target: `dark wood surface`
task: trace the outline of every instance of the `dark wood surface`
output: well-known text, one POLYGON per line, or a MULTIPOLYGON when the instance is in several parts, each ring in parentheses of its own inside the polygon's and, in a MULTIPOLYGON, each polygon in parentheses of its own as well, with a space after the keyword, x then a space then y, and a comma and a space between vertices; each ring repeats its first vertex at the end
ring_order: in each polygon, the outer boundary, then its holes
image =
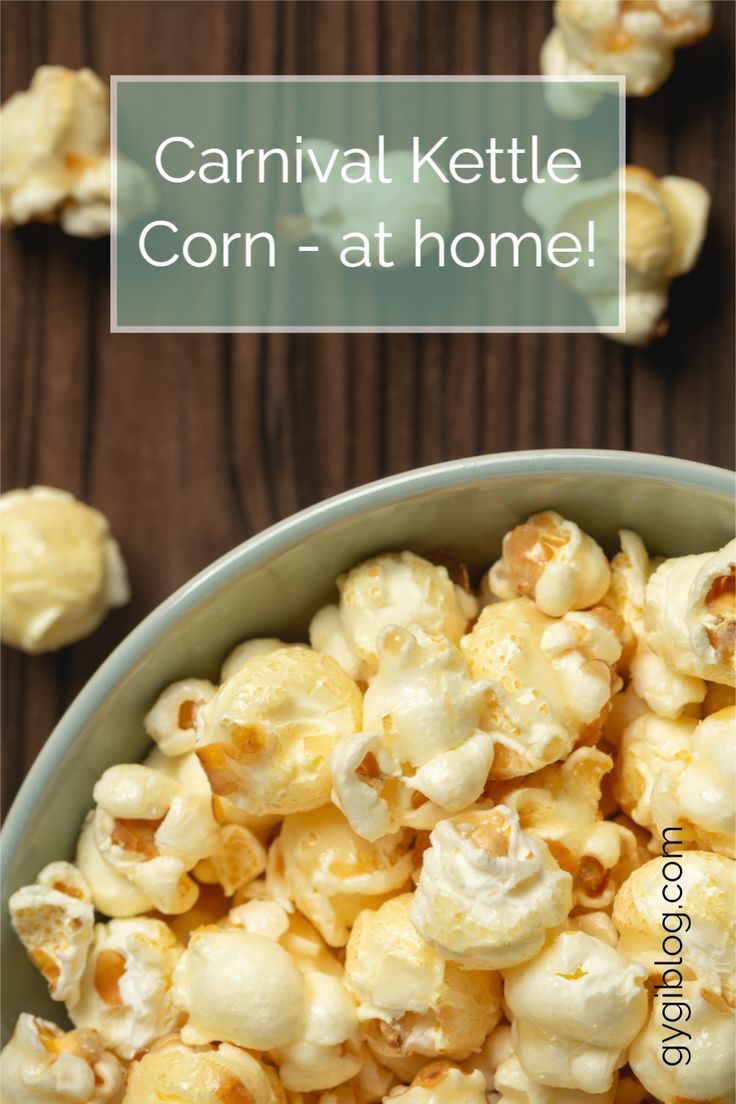
MULTIPOLYGON (((733 455, 734 290, 733 73, 734 4, 717 0, 715 31, 695 49, 682 51, 670 82, 650 100, 629 103, 628 158, 654 171, 690 175, 707 185, 714 201, 709 236, 697 271, 673 287, 670 334, 645 352, 627 350, 595 335, 269 335, 110 335, 108 319, 108 243, 73 240, 43 226, 3 234, 3 480, 5 489, 40 482, 66 488, 102 509, 109 517, 129 565, 134 599, 89 639, 56 655, 30 659, 6 649, 3 658, 3 802, 6 806, 60 714, 103 658, 137 621, 192 574, 248 535, 319 499, 393 472, 454 457, 533 447, 604 447, 665 453, 730 467, 733 455)), ((551 3, 532 0, 359 2, 206 2, 103 0, 5 0, 2 9, 2 97, 27 86, 38 64, 89 65, 105 78, 112 73, 537 73, 539 47, 551 23, 551 3)))

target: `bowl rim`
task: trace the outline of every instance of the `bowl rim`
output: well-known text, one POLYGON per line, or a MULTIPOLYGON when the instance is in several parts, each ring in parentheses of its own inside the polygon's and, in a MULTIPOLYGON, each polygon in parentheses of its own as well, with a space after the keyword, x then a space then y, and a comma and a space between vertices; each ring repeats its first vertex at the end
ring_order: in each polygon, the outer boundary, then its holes
POLYGON ((424 492, 497 477, 523 475, 619 475, 675 484, 733 498, 735 473, 721 468, 675 457, 627 451, 599 449, 534 449, 467 457, 404 471, 351 489, 308 506, 241 542, 196 574, 153 609, 116 646, 88 680, 58 720, 23 781, 9 809, 0 836, 0 881, 4 886, 8 869, 34 811, 60 762, 115 685, 176 621, 214 590, 226 584, 267 555, 275 555, 335 521, 348 519, 370 509, 412 498, 424 492))

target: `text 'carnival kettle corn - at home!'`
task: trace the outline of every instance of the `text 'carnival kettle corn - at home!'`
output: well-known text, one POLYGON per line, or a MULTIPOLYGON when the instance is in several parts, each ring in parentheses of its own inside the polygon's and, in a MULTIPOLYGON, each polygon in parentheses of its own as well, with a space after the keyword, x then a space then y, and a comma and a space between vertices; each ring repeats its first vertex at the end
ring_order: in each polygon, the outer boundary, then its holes
POLYGON ((312 618, 309 646, 267 638, 240 643, 225 661, 219 686, 195 676, 166 687, 141 721, 155 745, 144 762, 110 766, 94 786, 94 804, 80 830, 75 862, 54 861, 9 899, 13 927, 74 1029, 23 1013, 0 1059, 2 1104, 655 1104, 734 1104, 734 898, 736 894, 734 669, 736 542, 717 552, 654 560, 637 534, 625 530, 613 560, 574 521, 549 510, 512 529, 474 594, 463 566, 446 555, 426 558, 409 551, 374 556, 337 580, 338 598, 312 618))

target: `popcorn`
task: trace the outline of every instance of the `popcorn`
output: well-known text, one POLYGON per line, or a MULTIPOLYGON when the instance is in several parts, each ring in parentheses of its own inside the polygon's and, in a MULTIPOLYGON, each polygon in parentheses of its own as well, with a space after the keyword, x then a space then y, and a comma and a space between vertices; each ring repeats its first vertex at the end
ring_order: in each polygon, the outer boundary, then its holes
POLYGON ((573 876, 573 904, 598 909, 611 905, 617 889, 616 876, 619 865, 636 851, 637 841, 627 828, 617 822, 601 819, 601 779, 614 766, 611 757, 596 748, 580 747, 562 763, 551 765, 526 778, 518 788, 511 788, 515 783, 493 783, 488 788, 489 796, 502 801, 518 815, 521 828, 543 840, 562 869, 573 876))
POLYGON ((477 1071, 467 1073, 446 1061, 433 1063, 423 1068, 414 1079, 409 1087, 395 1089, 385 1098, 385 1102, 398 1101, 402 1104, 486 1104, 487 1100, 483 1076, 477 1071))
POLYGON ((388 901, 375 911, 366 908, 358 917, 347 945, 345 967, 345 980, 359 1000, 358 1018, 363 1023, 376 1053, 383 1056, 415 1054, 461 1058, 481 1048, 484 1040, 500 1018, 501 981, 497 973, 467 972, 453 963, 447 962, 425 942, 408 917, 413 894, 406 894, 388 901))
MULTIPOLYGON (((63 230, 75 236, 98 237, 110 232, 110 206, 109 111, 107 86, 88 68, 76 71, 57 66, 42 66, 37 70, 27 91, 14 94, 3 106, 0 145, 0 222, 4 225, 18 225, 33 221, 60 221, 63 230)), ((118 163, 118 209, 121 222, 139 217, 155 205, 155 195, 149 177, 141 167, 121 158, 118 163)))
POLYGON ((87 636, 101 623, 109 609, 124 605, 129 599, 127 574, 119 547, 110 534, 107 521, 100 512, 76 500, 71 494, 46 487, 37 486, 26 490, 14 490, 0 496, 2 571, 0 575, 0 593, 2 613, 0 632, 3 642, 32 654, 52 651, 87 636))
MULTIPOLYGON (((384 258, 397 266, 413 264, 415 252, 415 219, 422 219, 422 227, 443 234, 450 230, 452 214, 449 190, 436 175, 422 176, 419 182, 413 180, 413 154, 407 150, 387 151, 382 160, 386 179, 382 182, 377 179, 380 163, 377 157, 370 158, 370 180, 360 180, 354 167, 350 180, 344 180, 340 172, 339 152, 335 146, 321 139, 305 139, 305 149, 311 148, 323 169, 334 160, 336 166, 326 182, 313 173, 306 176, 300 188, 304 215, 282 217, 279 221, 280 234, 296 243, 313 236, 328 243, 338 256, 346 247, 345 234, 363 233, 370 244, 369 263, 377 266, 379 259, 375 235, 381 221, 389 237, 384 258)), ((346 244, 354 246, 356 239, 351 237, 346 244)))
POLYGON ((103 859, 139 886, 154 907, 167 914, 185 913, 196 901, 198 888, 188 874, 201 859, 220 853, 222 841, 211 807, 211 798, 185 789, 162 773, 140 764, 118 764, 104 772, 93 791, 97 806, 94 816, 95 843, 103 859))
POLYGON ((736 708, 731 706, 710 715, 698 724, 692 735, 691 743, 684 756, 665 762, 656 778, 651 799, 652 820, 660 840, 668 827, 680 826, 683 840, 699 848, 736 858, 736 708))
POLYGON ((265 849, 253 832, 244 826, 237 824, 225 824, 220 830, 219 836, 220 840, 218 848, 213 855, 202 860, 196 865, 194 872, 199 882, 209 885, 219 883, 226 896, 231 896, 238 890, 260 875, 266 869, 267 857, 265 849))
POLYGON ((443 956, 469 969, 501 969, 524 962, 540 950, 549 930, 564 922, 572 903, 571 876, 558 868, 545 843, 520 829, 517 814, 501 804, 490 811, 469 812, 439 822, 431 835, 410 912, 410 918, 426 941, 443 956))
POLYGON ((254 638, 245 641, 233 648, 224 661, 220 673, 220 683, 224 682, 239 671, 242 666, 253 656, 268 654, 281 648, 290 646, 278 638, 254 638))
POLYGON ((118 1104, 124 1087, 125 1074, 119 1059, 106 1048, 95 1030, 76 1030, 65 1033, 51 1022, 23 1013, 19 1017, 10 1040, 0 1055, 0 1094, 5 1104, 118 1104))
POLYGON ((620 934, 619 951, 632 960, 644 964, 653 977, 661 973, 662 941, 669 932, 683 945, 676 955, 683 960, 677 965, 686 977, 690 972, 710 992, 732 1004, 736 996, 733 972, 735 937, 733 920, 736 895, 736 862, 725 857, 703 851, 686 851, 679 854, 675 837, 668 840, 668 856, 653 859, 634 871, 619 890, 613 906, 613 921, 620 934), (667 913, 682 916, 682 921, 669 920, 667 933, 663 930, 663 916, 667 913), (668 894, 672 901, 663 896, 663 887, 672 886, 668 894))
POLYGON ((34 963, 46 978, 52 999, 73 1003, 78 999, 80 981, 92 937, 94 914, 89 887, 77 868, 66 862, 53 862, 41 871, 33 885, 23 887, 10 896, 9 905, 12 925, 34 963))
POLYGON ((440 633, 457 645, 477 611, 477 600, 460 586, 453 583, 446 567, 434 564, 410 552, 384 554, 365 561, 337 580, 340 596, 340 604, 323 607, 313 618, 309 630, 311 645, 316 652, 332 656, 354 678, 367 682, 375 672, 378 664, 377 639, 382 630, 391 625, 413 631, 418 627, 429 633, 440 633))
POLYGON ((216 688, 207 680, 195 679, 187 679, 174 683, 165 689, 144 719, 145 730, 165 755, 178 756, 194 750, 201 727, 201 719, 203 708, 214 696, 216 688))
POLYGON ((181 1032, 183 1041, 191 1045, 219 1041, 257 1050, 270 1050, 296 1041, 303 1032, 306 1014, 304 977, 289 953, 270 938, 240 930, 203 929, 194 931, 176 969, 173 994, 174 1005, 189 1017, 181 1032))
POLYGON ((119 918, 131 917, 152 909, 153 905, 144 891, 104 859, 100 852, 95 839, 94 810, 85 819, 77 844, 75 862, 87 882, 95 909, 108 916, 119 918))
POLYGON ((188 1104, 286 1104, 286 1097, 274 1071, 252 1055, 225 1042, 214 1049, 199 1050, 186 1046, 177 1040, 172 1045, 146 1053, 132 1065, 123 1104, 161 1104, 165 1101, 184 1101, 188 1104))
POLYGON ((620 614, 635 637, 635 650, 629 662, 631 690, 652 711, 662 717, 677 718, 690 707, 703 701, 706 691, 705 683, 701 679, 682 674, 651 649, 646 640, 643 617, 647 582, 656 566, 651 562, 641 537, 629 530, 622 530, 620 534, 621 550, 612 561, 611 585, 604 602, 620 614))
POLYGON ((625 260, 624 332, 605 335, 628 345, 643 346, 667 331, 668 324, 663 318, 667 308, 669 284, 675 277, 689 272, 695 266, 705 235, 711 198, 704 186, 694 180, 670 175, 659 179, 644 168, 630 165, 604 179, 563 185, 546 182, 528 186, 523 203, 526 213, 541 227, 547 239, 558 233, 584 234, 588 219, 595 213, 599 246, 595 268, 566 268, 560 279, 586 299, 594 319, 602 325, 616 324, 619 316, 619 260, 625 260), (625 256, 619 257, 619 192, 622 187, 625 199, 625 256))
POLYGON ((129 919, 117 919, 95 926, 94 938, 81 984, 80 999, 67 1010, 76 1027, 96 1029, 104 1045, 123 1058, 128 1059, 163 1035, 175 1029, 181 1019, 172 1002, 172 983, 175 966, 183 950, 171 931, 163 921, 141 916, 129 919))
POLYGON ((704 1102, 711 1104, 732 1104, 736 1078, 736 1022, 733 1009, 701 987, 697 981, 684 981, 682 988, 682 1008, 676 1008, 670 1003, 661 1004, 657 997, 647 1024, 630 1049, 629 1062, 633 1071, 647 1091, 668 1104, 704 1102), (687 1048, 685 1052, 678 1051, 679 1045, 687 1048))
POLYGON ((615 1070, 625 1063, 627 1049, 644 1025, 648 1014, 648 999, 644 984, 647 971, 644 966, 628 963, 625 956, 584 932, 561 932, 534 960, 504 972, 504 998, 513 1017, 512 1030, 516 1054, 525 1072, 534 1080, 546 1085, 592 1093, 603 1093, 612 1087, 615 1070))
POLYGON ((349 931, 362 909, 376 907, 409 884, 415 863, 413 852, 414 835, 404 830, 370 843, 354 833, 342 813, 331 804, 320 809, 285 817, 279 837, 272 846, 283 865, 284 881, 289 897, 315 925, 325 940, 332 946, 344 946, 348 939, 349 931))
POLYGON ((602 1093, 589 1094, 578 1090, 562 1089, 539 1084, 527 1075, 516 1056, 510 1056, 498 1067, 495 1079, 495 1088, 502 1094, 496 1098, 497 1104, 614 1104, 616 1091, 614 1087, 602 1093))
POLYGON ((284 1088, 301 1091, 316 1091, 334 1087, 358 1074, 363 1062, 355 1003, 340 978, 322 972, 310 970, 304 973, 305 1020, 299 1037, 292 1042, 273 1051, 273 1057, 279 1066, 279 1076, 284 1088))
POLYGON ((218 691, 204 711, 202 740, 196 751, 215 794, 230 798, 235 805, 251 814, 285 814, 312 810, 328 802, 331 785, 328 757, 340 737, 360 729, 362 702, 360 691, 334 660, 300 646, 290 646, 250 658, 218 691))
POLYGON ((717 552, 670 559, 661 564, 648 581, 643 621, 650 648, 683 674, 731 686, 736 683, 736 668, 734 664, 734 645, 736 637, 736 539, 717 552))
POLYGON ((551 619, 541 612, 530 598, 521 597, 485 607, 471 632, 461 642, 472 677, 492 681, 492 689, 487 691, 483 728, 492 736, 496 748, 490 778, 519 777, 569 755, 576 743, 594 742, 605 720, 613 693, 621 686, 615 670, 622 653, 620 617, 601 606, 587 612, 570 612, 560 619, 551 619))
POLYGON ((615 795, 621 807, 635 822, 654 832, 654 826, 651 805, 652 792, 658 775, 668 761, 678 760, 684 763, 689 759, 692 736, 698 722, 693 718, 666 719, 646 712, 624 730, 616 762, 615 779, 615 795))
MULTIPOLYGON (((554 7, 555 26, 543 44, 540 59, 542 74, 566 77, 622 75, 626 78, 626 95, 638 97, 651 95, 667 80, 674 63, 674 50, 697 42, 710 31, 712 17, 710 0, 641 0, 625 3, 614 0, 557 0, 554 7)), ((603 93, 594 86, 550 84, 547 89, 550 108, 558 115, 568 118, 580 118, 592 113, 603 93)))
POLYGON ((392 625, 378 635, 378 669, 365 693, 363 713, 364 732, 340 739, 332 754, 333 798, 344 812, 355 832, 372 841, 403 826, 431 828, 443 811, 452 812, 465 808, 480 796, 493 759, 493 740, 481 728, 488 684, 470 680, 463 656, 447 638, 417 630, 415 634, 392 625))
POLYGON ((575 524, 552 510, 530 516, 527 522, 515 528, 504 537, 502 558, 491 567, 486 578, 488 588, 498 599, 510 599, 520 596, 532 597, 541 611, 549 616, 559 617, 573 610, 581 610, 597 605, 605 595, 610 581, 610 570, 607 558, 598 544, 575 524))

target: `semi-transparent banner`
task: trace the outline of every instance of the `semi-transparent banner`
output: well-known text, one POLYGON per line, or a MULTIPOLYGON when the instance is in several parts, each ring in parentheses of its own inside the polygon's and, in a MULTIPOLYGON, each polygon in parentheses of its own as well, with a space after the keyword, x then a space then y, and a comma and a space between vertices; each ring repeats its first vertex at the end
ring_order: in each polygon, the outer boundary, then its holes
POLYGON ((621 169, 624 139, 621 81, 616 78, 556 81, 542 78, 156 78, 113 77, 112 126, 115 159, 112 329, 117 330, 541 330, 619 330, 623 294, 621 169))

